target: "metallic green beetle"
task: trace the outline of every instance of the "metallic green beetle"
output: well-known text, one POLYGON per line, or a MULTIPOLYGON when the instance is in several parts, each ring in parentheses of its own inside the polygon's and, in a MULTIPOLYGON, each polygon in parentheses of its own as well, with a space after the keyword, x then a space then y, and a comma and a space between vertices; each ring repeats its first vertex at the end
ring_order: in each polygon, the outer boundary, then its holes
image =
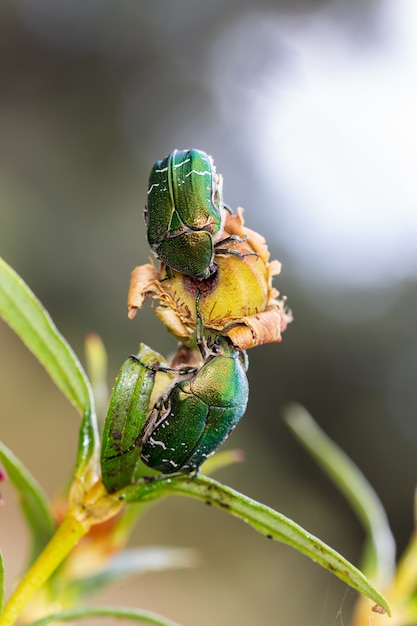
POLYGON ((169 392, 157 402, 152 410, 140 436, 142 446, 141 455, 142 461, 148 466, 165 474, 178 472, 187 473, 198 471, 200 466, 225 440, 244 414, 247 405, 249 389, 246 373, 248 365, 246 353, 237 351, 227 337, 217 335, 213 337, 205 335, 202 351, 204 360, 202 366, 185 380, 176 383, 169 392))
POLYGON ((148 242, 157 257, 172 269, 200 280, 207 278, 217 270, 214 259, 215 247, 228 239, 216 242, 216 237, 220 238, 224 223, 225 215, 222 194, 222 176, 216 173, 212 158, 204 152, 196 149, 175 150, 164 159, 156 162, 150 174, 147 205, 145 211, 145 218, 148 242))

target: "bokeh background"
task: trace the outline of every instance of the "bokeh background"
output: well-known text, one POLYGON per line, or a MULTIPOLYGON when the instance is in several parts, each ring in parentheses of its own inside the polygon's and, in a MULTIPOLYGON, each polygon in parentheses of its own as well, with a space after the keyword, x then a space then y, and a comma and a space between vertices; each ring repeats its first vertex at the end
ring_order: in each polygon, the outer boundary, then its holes
MULTIPOLYGON (((108 349, 110 385, 122 361, 143 341, 167 355, 175 346, 148 306, 132 322, 127 319, 125 304, 131 269, 149 258, 143 220, 148 175, 153 162, 176 148, 198 147, 212 154, 224 180, 225 201, 232 207, 245 206, 246 225, 266 235, 273 257, 283 262, 282 274, 274 284, 287 297, 295 317, 281 344, 257 348, 250 353, 250 402, 246 416, 226 445, 246 450, 246 463, 223 471, 217 478, 285 513, 358 563, 364 534, 347 504, 295 441, 282 421, 282 408, 293 399, 305 405, 329 435, 353 458, 382 498, 401 552, 412 530, 417 446, 417 334, 417 190, 415 168, 417 153, 417 7, 414 0, 209 0, 124 0, 3 0, 0 6, 0 253, 29 283, 82 359, 85 334, 99 332, 108 349)), ((356 596, 347 587, 288 547, 270 543, 225 514, 186 500, 170 499, 152 509, 138 528, 132 543, 196 547, 202 556, 199 569, 146 575, 117 585, 93 601, 118 602, 156 610, 188 626, 274 624, 346 624, 356 596)), ((5 324, 0 324, 0 435, 53 496, 65 483, 74 463, 79 418, 5 324)), ((8 588, 23 563, 27 538, 12 489, 6 484, 0 522, 0 538, 8 569, 8 588)))

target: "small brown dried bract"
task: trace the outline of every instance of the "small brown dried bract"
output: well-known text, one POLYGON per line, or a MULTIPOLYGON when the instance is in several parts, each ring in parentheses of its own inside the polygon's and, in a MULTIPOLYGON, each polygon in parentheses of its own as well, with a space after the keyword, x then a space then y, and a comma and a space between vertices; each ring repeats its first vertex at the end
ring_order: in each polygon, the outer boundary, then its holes
POLYGON ((384 608, 377 604, 372 607, 372 611, 379 614, 386 614, 386 612, 384 608))
POLYGON ((160 280, 160 273, 153 263, 135 267, 131 274, 127 303, 128 309, 128 315, 129 319, 133 319, 137 312, 137 310, 143 306, 144 301, 155 293, 155 284, 160 280))

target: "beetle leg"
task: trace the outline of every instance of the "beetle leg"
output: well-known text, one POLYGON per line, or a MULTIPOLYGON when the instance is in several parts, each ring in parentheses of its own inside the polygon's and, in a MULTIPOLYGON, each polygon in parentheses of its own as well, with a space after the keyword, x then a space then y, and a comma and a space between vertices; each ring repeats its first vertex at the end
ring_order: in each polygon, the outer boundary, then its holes
POLYGON ((239 251, 231 249, 225 248, 227 249, 216 249, 216 254, 231 255, 239 258, 243 258, 249 256, 254 256, 259 257, 259 254, 256 252, 240 253, 239 251))
POLYGON ((242 243, 248 240, 248 236, 243 237, 245 238, 240 237, 237 235, 229 235, 229 236, 216 242, 215 243, 215 247, 219 246, 219 245, 235 241, 239 243, 242 243))
POLYGON ((248 236, 242 238, 236 235, 231 235, 226 238, 215 243, 214 247, 216 256, 220 254, 227 255, 232 255, 239 258, 243 258, 249 256, 254 256, 259 257, 259 254, 256 252, 250 252, 242 253, 237 250, 225 247, 225 248, 219 246, 233 242, 243 243, 248 240, 248 236))
POLYGON ((144 367, 149 370, 162 372, 167 373, 175 373, 180 375, 184 375, 193 374, 197 372, 197 368, 188 366, 181 368, 172 368, 164 366, 154 365, 149 365, 140 360, 138 357, 132 354, 129 358, 137 362, 144 367))

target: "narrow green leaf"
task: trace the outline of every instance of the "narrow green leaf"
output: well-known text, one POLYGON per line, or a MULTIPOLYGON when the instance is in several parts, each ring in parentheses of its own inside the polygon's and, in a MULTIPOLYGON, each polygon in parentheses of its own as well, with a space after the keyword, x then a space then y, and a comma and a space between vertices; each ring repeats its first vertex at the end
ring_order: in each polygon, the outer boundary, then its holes
POLYGON ((76 597, 79 603, 80 598, 96 591, 103 587, 129 576, 158 571, 173 569, 194 567, 199 561, 196 553, 193 549, 161 547, 154 546, 145 548, 132 548, 124 550, 111 559, 106 566, 94 575, 65 582, 65 592, 76 597))
POLYGON ((31 555, 30 562, 33 562, 53 535, 55 526, 48 498, 32 475, 4 444, 0 442, 0 457, 9 478, 15 487, 20 496, 21 506, 29 528, 31 536, 31 555))
POLYGON ((225 450, 221 450, 207 459, 204 463, 201 468, 205 475, 211 475, 221 469, 223 469, 233 464, 243 462, 245 458, 245 454, 243 450, 237 449, 227 449, 225 450))
MULTIPOLYGON (((138 436, 147 419, 150 399, 155 382, 156 372, 145 367, 135 360, 129 358, 123 363, 116 380, 110 400, 104 426, 102 439, 101 458, 102 479, 108 493, 112 493, 131 483, 140 457, 141 448, 138 442, 138 436)), ((139 349, 138 358, 144 358, 144 347, 151 356, 152 351, 142 344, 139 349)))
POLYGON ((322 431, 306 409, 299 405, 293 403, 285 409, 284 417, 289 426, 299 440, 345 496, 367 532, 367 544, 365 552, 366 559, 363 566, 368 575, 380 585, 386 584, 390 581, 395 570, 395 543, 385 511, 376 493, 361 471, 333 441, 322 431))
POLYGON ((99 424, 103 424, 109 397, 107 382, 107 353, 101 337, 95 333, 89 333, 86 338, 85 343, 85 356, 87 373, 92 387, 99 424))
POLYGON ((337 576, 353 588, 368 597, 381 607, 390 615, 391 609, 386 599, 370 582, 363 573, 333 549, 288 518, 270 508, 251 499, 228 487, 224 486, 210 478, 199 476, 191 480, 189 476, 164 476, 151 482, 138 484, 134 486, 127 487, 120 492, 119 497, 129 502, 152 500, 167 495, 180 495, 195 498, 214 505, 249 524, 260 533, 267 537, 290 545, 337 576))
POLYGON ((177 623, 167 619, 152 612, 136 609, 113 607, 93 607, 72 609, 53 614, 30 623, 28 626, 45 626, 52 622, 65 621, 69 621, 93 617, 104 617, 122 619, 150 624, 157 626, 181 626, 177 623))
POLYGON ((3 557, 1 551, 0 552, 0 614, 3 608, 4 596, 5 578, 3 557))
POLYGON ((56 384, 68 399, 78 410, 83 417, 77 463, 79 467, 89 461, 97 452, 99 441, 92 394, 89 382, 76 356, 66 341, 58 331, 48 313, 30 289, 22 279, 4 260, 0 258, 0 315, 5 321, 16 333, 27 347, 40 362, 56 384))
POLYGON ((93 476, 97 476, 97 470, 99 462, 100 442, 97 421, 93 405, 83 414, 79 434, 75 476, 82 478, 88 467, 93 468, 93 476))
POLYGON ((18 335, 28 348, 41 363, 57 385, 82 414, 87 410, 90 403, 90 393, 89 386, 76 356, 56 328, 49 315, 24 281, 0 258, 0 313, 3 318, 18 335))
MULTIPOLYGON (((161 355, 154 351, 144 344, 140 344, 137 359, 129 358, 123 363, 116 380, 111 396, 103 430, 101 454, 101 466, 103 483, 108 493, 113 493, 134 481, 138 471, 142 470, 143 464, 140 459, 141 447, 138 437, 148 417, 151 399, 157 376, 157 371, 150 368, 154 365, 168 365, 161 355)), ((158 377, 170 382, 173 375, 159 373, 158 377)))

